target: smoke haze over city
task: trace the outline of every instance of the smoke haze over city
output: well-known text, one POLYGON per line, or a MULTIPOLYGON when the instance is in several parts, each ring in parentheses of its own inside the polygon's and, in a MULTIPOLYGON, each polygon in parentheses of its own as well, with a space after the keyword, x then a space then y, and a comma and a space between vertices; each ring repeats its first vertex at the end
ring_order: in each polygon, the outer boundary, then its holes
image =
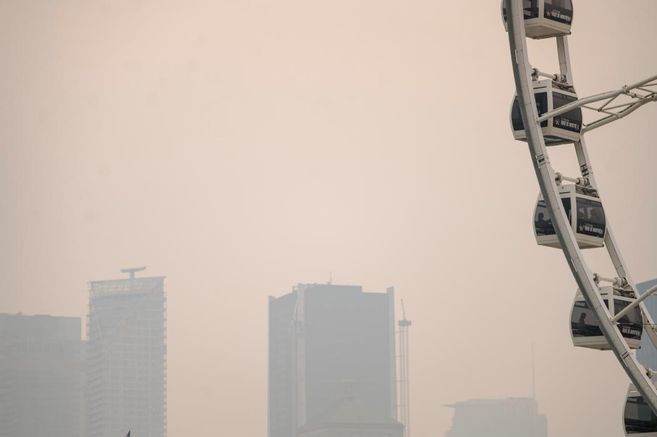
MULTIPOLYGON (((296 284, 331 283, 381 292, 394 285, 398 320, 402 298, 411 321, 410 359, 413 437, 443 437, 452 425, 453 405, 471 399, 532 398, 532 344, 535 358, 535 394, 540 413, 548 417, 550 437, 619 437, 628 381, 612 354, 573 348, 569 330, 570 312, 577 287, 560 252, 536 245, 531 224, 538 191, 526 144, 513 141, 509 118, 515 88, 499 2, 482 0, 472 2, 343 0, 327 2, 289 0, 37 1, 0 1, 1 96, 0 124, 0 313, 47 314, 85 318, 89 310, 88 282, 123 277, 120 268, 146 265, 150 276, 165 276, 167 299, 167 424, 169 436, 266 436, 268 400, 268 298, 288 294, 296 284)), ((655 105, 649 105, 631 117, 587 137, 608 215, 635 279, 642 282, 657 277, 655 105)), ((657 3, 650 0, 577 0, 571 49, 580 95, 592 95, 656 73, 657 3)), ((531 41, 535 62, 555 71, 553 45, 531 41)), ((570 148, 555 150, 552 158, 574 174, 570 148)))

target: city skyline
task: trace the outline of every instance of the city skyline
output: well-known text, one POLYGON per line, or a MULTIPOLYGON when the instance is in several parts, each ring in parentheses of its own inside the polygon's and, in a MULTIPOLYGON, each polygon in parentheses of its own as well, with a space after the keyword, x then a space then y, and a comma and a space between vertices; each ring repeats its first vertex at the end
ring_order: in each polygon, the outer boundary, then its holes
MULTIPOLYGON (((530 344, 536 344, 536 396, 555 436, 622 436, 621 413, 629 381, 612 356, 571 346, 569 314, 578 289, 560 252, 536 246, 531 223, 539 192, 526 145, 512 140, 510 116, 514 90, 508 44, 497 1, 443 2, 419 0, 406 4, 368 0, 321 2, 255 0, 244 2, 65 1, 4 1, 0 6, 0 49, 6 61, 0 74, 4 103, 0 109, 0 312, 83 316, 87 311, 86 281, 146 263, 151 274, 167 274, 169 312, 168 362, 168 434, 183 435, 192 425, 198 437, 214 437, 219 419, 226 434, 254 436, 267 432, 267 297, 296 284, 329 280, 379 291, 393 283, 411 318, 413 437, 436 437, 450 429, 452 412, 440 406, 462 399, 525 397, 532 393, 530 344)), ((655 105, 648 105, 628 118, 589 136, 592 157, 608 216, 634 278, 640 282, 655 278, 657 195, 654 137, 655 105)), ((571 43, 578 95, 587 96, 638 80, 657 70, 657 61, 646 51, 657 38, 655 1, 577 0, 571 43)), ((532 40, 532 61, 549 72, 557 71, 553 46, 532 40)), ((570 176, 578 174, 569 147, 556 147, 551 160, 570 176)))
MULTIPOLYGON (((313 437, 317 436, 324 437, 330 437, 334 434, 327 433, 330 431, 324 431, 324 427, 328 425, 331 429, 339 424, 342 426, 348 426, 348 420, 355 420, 350 426, 363 426, 365 419, 376 417, 376 414, 372 415, 374 406, 370 401, 364 402, 366 399, 360 395, 359 383, 354 379, 340 379, 344 384, 336 386, 336 390, 332 399, 326 406, 330 408, 323 410, 319 410, 322 414, 311 414, 312 419, 304 423, 299 427, 300 437, 313 437), (338 420, 335 425, 331 425, 331 420, 338 420)), ((95 348, 90 343, 90 338, 89 333, 94 330, 93 326, 99 322, 94 322, 93 309, 94 305, 93 300, 93 291, 100 292, 105 294, 110 293, 108 297, 112 294, 119 293, 123 290, 130 293, 138 292, 142 287, 145 290, 150 289, 152 285, 135 286, 138 281, 146 281, 150 284, 153 280, 162 281, 165 277, 136 277, 135 273, 145 270, 145 267, 130 269, 121 269, 121 273, 127 273, 131 276, 129 278, 95 281, 89 282, 90 296, 88 319, 88 326, 87 335, 83 337, 81 329, 83 319, 69 316, 65 317, 49 315, 25 315, 21 313, 16 315, 0 314, 0 323, 8 317, 13 318, 18 317, 37 320, 58 320, 67 321, 69 325, 73 322, 77 321, 78 335, 78 350, 80 351, 85 348, 91 351, 95 348)), ((391 317, 388 329, 392 330, 389 334, 389 340, 396 344, 390 352, 386 353, 392 361, 394 375, 390 377, 387 376, 383 378, 389 380, 388 390, 391 390, 391 399, 388 403, 391 410, 389 419, 385 419, 381 416, 379 425, 382 436, 388 436, 391 431, 390 435, 402 437, 403 433, 403 428, 394 419, 399 419, 398 415, 402 414, 401 405, 402 400, 397 392, 400 387, 400 375, 397 371, 398 367, 403 365, 408 366, 408 363, 401 364, 400 358, 401 350, 397 348, 403 347, 398 343, 399 327, 406 324, 410 325, 410 321, 406 318, 406 314, 403 310, 390 313, 386 308, 386 318, 391 317), (398 312, 402 315, 399 319, 394 315, 398 312)), ((318 297, 328 297, 332 295, 339 298, 341 294, 345 297, 350 295, 354 297, 361 295, 365 298, 368 296, 375 298, 379 295, 385 298, 384 301, 393 308, 395 300, 393 287, 388 287, 385 294, 368 292, 364 293, 361 286, 345 285, 333 284, 331 279, 325 283, 319 283, 299 284, 294 287, 291 293, 277 298, 269 296, 270 312, 270 319, 273 314, 278 314, 277 319, 286 312, 280 313, 280 309, 286 309, 276 302, 276 306, 280 308, 272 313, 272 303, 279 301, 288 300, 287 305, 292 304, 293 313, 300 311, 304 312, 304 318, 307 317, 306 310, 301 310, 299 306, 299 301, 303 305, 307 298, 303 298, 290 301, 290 297, 299 296, 299 292, 305 296, 308 291, 311 293, 311 301, 316 292, 318 297)), ((87 411, 87 420, 84 419, 85 413, 89 407, 89 389, 84 387, 84 381, 86 377, 88 381, 89 376, 83 376, 93 368, 93 353, 87 357, 87 363, 83 362, 81 355, 79 360, 78 379, 80 388, 79 393, 79 398, 80 406, 78 409, 79 431, 81 435, 88 436, 99 435, 97 436, 114 435, 99 432, 89 428, 89 423, 97 422, 87 411)), ((519 404, 521 398, 506 399, 492 400, 493 399, 483 400, 473 399, 465 401, 458 401, 454 404, 449 406, 455 408, 459 411, 463 409, 462 415, 472 414, 465 412, 467 405, 484 405, 483 402, 494 410, 498 404, 503 411, 507 411, 508 407, 502 407, 507 403, 513 401, 519 404)), ((445 435, 448 437, 462 434, 453 434, 464 425, 456 425, 468 422, 457 414, 453 418, 456 428, 454 428, 445 435)), ((316 333, 325 338, 333 337, 332 341, 338 344, 345 340, 339 336, 335 337, 326 330, 328 324, 316 333)), ((499 427, 506 426, 507 432, 512 429, 522 433, 524 424, 516 429, 513 425, 501 419, 497 422, 499 427)), ((325 302, 319 301, 312 305, 323 312, 335 305, 335 303, 325 307, 325 306, 332 298, 325 302)), ((135 430, 139 430, 139 422, 135 422, 136 426, 126 427, 126 429, 131 430, 133 435, 137 435, 135 430)), ((287 436, 287 433, 271 433, 270 431, 269 436, 274 437, 287 436)), ((313 349, 318 351, 319 344, 316 339, 309 344, 313 344, 313 349)), ((271 405, 281 405, 280 400, 272 399, 270 393, 271 405)), ((121 344, 128 345, 126 336, 122 336, 120 340, 121 344)), ((376 432, 375 428, 371 428, 373 424, 367 423, 369 433, 376 432)), ((277 346, 270 341, 270 355, 277 346)), ((282 320, 283 325, 287 326, 294 322, 282 320)), ((363 340, 358 337, 354 337, 351 341, 359 342, 363 340)), ((153 434, 149 433, 145 435, 163 436, 167 434, 153 434)), ((343 311, 339 311, 334 315, 340 318, 345 316, 338 314, 343 311)), ((649 283, 641 284, 641 288, 646 288, 649 283)), ((519 411, 517 407, 513 407, 509 411, 519 411)), ((326 396, 328 392, 322 389, 323 394, 320 396, 326 396)), ((311 312, 310 316, 312 325, 312 319, 316 317, 311 312)), ((134 418, 140 417, 140 413, 136 412, 134 418)), ((67 409, 68 414, 73 414, 73 410, 67 409)), ((277 321, 272 325, 270 320, 270 328, 276 325, 277 321)), ((368 355, 370 361, 376 357, 368 355)), ((115 350, 113 355, 121 355, 115 350)), ((539 433, 536 435, 542 437, 545 435, 539 433)), ((378 396, 370 399, 373 400, 378 399, 378 396)), ((117 345, 120 349, 126 347, 117 345)), ((122 402, 117 405, 124 405, 123 400, 122 402)), ((325 317, 330 316, 332 314, 326 314, 325 317)), ((376 390, 385 388, 381 386, 376 390)), ((344 305, 343 310, 348 309, 344 305)), ((305 331, 303 337, 307 337, 305 331)), ((121 410, 126 406, 120 406, 121 410)), ((538 425, 540 429, 544 425, 538 425)), ((281 305, 286 305, 285 301, 281 305)), ((275 354, 280 354, 280 352, 275 352, 275 354)), ((37 342, 42 340, 35 339, 37 342)), ((337 307, 331 310, 335 311, 337 307)), ((333 353, 338 352, 335 349, 333 353)), ((7 397, 5 401, 10 400, 7 397)), ((462 430, 459 432, 468 432, 462 430)), ((542 420, 545 421, 544 415, 542 420)), ((371 334, 375 334, 372 330, 371 334)), ((4 398, 0 397, 0 401, 4 398)), ((531 400, 535 403, 535 399, 531 400)), ((489 413, 486 417, 490 417, 489 413)))

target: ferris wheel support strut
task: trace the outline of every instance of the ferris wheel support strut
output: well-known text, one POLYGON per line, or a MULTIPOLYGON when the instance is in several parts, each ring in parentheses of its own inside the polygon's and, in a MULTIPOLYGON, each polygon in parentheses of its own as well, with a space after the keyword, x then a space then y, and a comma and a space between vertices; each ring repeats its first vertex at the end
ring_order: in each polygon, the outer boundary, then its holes
MULTIPOLYGON (((522 0, 504 0, 508 18, 508 30, 512 62, 518 100, 533 164, 541 191, 565 256, 574 277, 587 303, 597 317, 602 332, 619 362, 634 385, 653 411, 657 413, 657 393, 645 368, 639 364, 612 318, 599 292, 594 276, 585 262, 560 198, 555 178, 555 172, 551 167, 540 125, 537 121, 539 117, 532 87, 531 70, 528 59, 522 0)), ((625 267, 612 232, 608 226, 605 242, 617 272, 621 278, 625 278, 636 293, 636 288, 625 267)), ((595 188, 595 181, 584 139, 574 145, 582 173, 595 188)), ((561 70, 569 84, 573 84, 567 40, 565 37, 557 37, 557 45, 561 70)), ((657 336, 652 328, 648 332, 654 344, 657 344, 657 336)), ((642 312, 646 315, 645 307, 641 304, 642 312)))
POLYGON ((633 302, 615 315, 611 320, 613 323, 617 323, 634 309, 638 306, 640 306, 643 301, 654 294, 657 290, 657 286, 654 286, 647 291, 639 297, 633 302))

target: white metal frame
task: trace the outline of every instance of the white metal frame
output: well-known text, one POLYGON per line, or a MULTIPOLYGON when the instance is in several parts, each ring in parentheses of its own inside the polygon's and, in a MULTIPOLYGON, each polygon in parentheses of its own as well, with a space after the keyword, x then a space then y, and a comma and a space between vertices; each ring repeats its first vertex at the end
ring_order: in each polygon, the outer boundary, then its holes
POLYGON ((633 84, 624 86, 619 89, 606 92, 583 98, 552 111, 542 115, 537 119, 541 122, 550 118, 580 107, 596 113, 601 114, 593 121, 583 126, 582 134, 603 126, 612 122, 623 118, 632 113, 644 105, 648 103, 657 101, 657 75, 633 84))
MULTIPOLYGON (((619 362, 631 381, 653 411, 657 412, 657 390, 649 377, 651 373, 639 363, 622 335, 614 318, 606 307, 599 291, 595 275, 589 268, 577 243, 572 227, 566 217, 557 185, 557 174, 551 165, 540 125, 541 120, 538 115, 532 85, 532 76, 536 73, 529 64, 522 0, 503 0, 507 13, 508 35, 515 83, 532 161, 541 190, 555 227, 567 262, 583 296, 599 320, 602 332, 619 362)), ((607 217, 607 230, 605 238, 605 245, 620 280, 638 296, 636 286, 624 262, 607 217)), ((657 97, 649 95, 657 78, 653 78, 633 89, 640 89, 647 93, 643 98, 634 98, 635 102, 621 111, 619 115, 607 114, 605 118, 588 126, 588 130, 601 126, 624 116, 651 101, 657 101, 657 97)), ((583 134, 580 141, 574 144, 582 176, 593 189, 597 187, 583 134)), ((560 77, 572 86, 573 82, 567 35, 556 38, 560 69, 560 77)), ((642 302, 639 302, 644 317, 645 329, 653 344, 657 345, 657 335, 654 322, 642 302)), ((568 112, 571 108, 566 105, 556 112, 568 112)), ((583 106, 593 102, 582 99, 579 103, 583 106)), ((548 119, 556 113, 543 115, 548 119)), ((614 96, 606 94, 609 99, 614 96)))

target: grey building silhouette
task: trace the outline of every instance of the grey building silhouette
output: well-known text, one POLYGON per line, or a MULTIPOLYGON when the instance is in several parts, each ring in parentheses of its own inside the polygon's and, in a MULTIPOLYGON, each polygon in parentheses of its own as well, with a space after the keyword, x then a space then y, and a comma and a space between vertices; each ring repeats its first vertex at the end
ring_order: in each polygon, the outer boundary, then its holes
POLYGON ((363 434, 374 437, 401 437, 404 428, 397 420, 394 305, 394 291, 391 287, 386 293, 365 293, 360 286, 344 286, 328 284, 300 284, 290 293, 278 298, 269 298, 269 408, 268 437, 328 437, 363 434))
POLYGON ((166 437, 166 301, 164 287, 164 277, 151 277, 135 278, 135 272, 142 269, 125 270, 131 275, 126 279, 90 282, 86 376, 86 437, 110 437, 125 436, 130 429, 134 437, 166 437))
POLYGON ((447 433, 445 437, 547 437, 547 420, 546 416, 539 414, 536 400, 529 398, 510 398, 508 399, 482 399, 462 401, 448 407, 454 408, 454 416, 451 430, 447 433))
POLYGON ((81 436, 82 412, 82 360, 81 319, 72 317, 34 316, 0 314, 0 437, 77 437, 81 436))
MULTIPOLYGON (((657 349, 655 348, 647 335, 642 335, 641 348, 637 352, 637 358, 644 367, 652 369, 657 369, 657 349)), ((657 297, 653 296, 647 298, 644 302, 648 311, 655 320, 657 317, 657 297)), ((657 279, 638 284, 637 283, 638 292, 643 293, 657 284, 657 279)))
POLYGON ((365 402, 358 399, 353 394, 345 393, 343 397, 322 414, 314 418, 299 429, 298 433, 299 437, 336 437, 351 436, 358 437, 362 436, 373 437, 402 437, 403 426, 391 418, 383 418, 378 415, 373 415, 371 409, 365 402))

